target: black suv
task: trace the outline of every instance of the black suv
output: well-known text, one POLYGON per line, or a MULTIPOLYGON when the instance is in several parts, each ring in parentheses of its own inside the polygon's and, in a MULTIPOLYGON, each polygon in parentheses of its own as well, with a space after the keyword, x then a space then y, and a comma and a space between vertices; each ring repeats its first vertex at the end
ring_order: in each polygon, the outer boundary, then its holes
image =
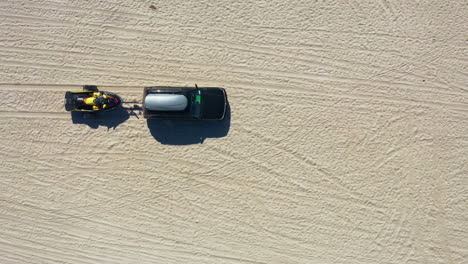
POLYGON ((186 87, 172 87, 157 86, 153 87, 148 87, 144 88, 143 100, 143 114, 145 118, 154 119, 174 119, 197 120, 223 120, 227 109, 227 97, 225 89, 221 88, 213 87, 198 88, 196 85, 194 88, 186 87))

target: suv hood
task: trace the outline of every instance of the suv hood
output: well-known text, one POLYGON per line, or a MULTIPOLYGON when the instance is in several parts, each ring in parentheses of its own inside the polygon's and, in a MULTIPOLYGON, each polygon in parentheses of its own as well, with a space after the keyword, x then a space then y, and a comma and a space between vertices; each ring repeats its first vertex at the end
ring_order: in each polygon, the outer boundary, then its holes
POLYGON ((202 113, 201 114, 203 119, 217 119, 219 120, 224 118, 227 103, 225 91, 221 88, 217 89, 205 89, 201 88, 202 92, 201 104, 201 108, 202 113))

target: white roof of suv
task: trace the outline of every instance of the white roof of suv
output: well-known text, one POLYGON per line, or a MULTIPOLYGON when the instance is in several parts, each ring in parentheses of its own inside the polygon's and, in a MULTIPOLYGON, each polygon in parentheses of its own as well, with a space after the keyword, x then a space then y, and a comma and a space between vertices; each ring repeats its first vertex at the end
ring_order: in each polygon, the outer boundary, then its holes
POLYGON ((188 104, 188 100, 187 97, 181 94, 148 94, 145 98, 145 106, 148 110, 157 111, 181 111, 185 110, 188 104))

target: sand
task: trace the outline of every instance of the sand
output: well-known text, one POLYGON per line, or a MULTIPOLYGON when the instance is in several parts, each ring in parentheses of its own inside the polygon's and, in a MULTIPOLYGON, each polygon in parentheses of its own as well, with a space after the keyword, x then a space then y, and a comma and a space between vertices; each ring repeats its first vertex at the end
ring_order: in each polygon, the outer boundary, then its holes
POLYGON ((468 7, 465 1, 224 1, 70 1, 48 0, 28 1, 2 0, 0 7, 0 263, 433 263, 468 263, 468 56, 468 7), (196 82, 200 86, 214 86, 226 88, 231 110, 226 121, 214 124, 145 121, 137 109, 131 114, 123 110, 106 119, 84 120, 63 110, 64 91, 80 90, 82 84, 96 84, 103 90, 119 93, 127 100, 141 100, 143 87, 157 85, 193 86, 196 82))

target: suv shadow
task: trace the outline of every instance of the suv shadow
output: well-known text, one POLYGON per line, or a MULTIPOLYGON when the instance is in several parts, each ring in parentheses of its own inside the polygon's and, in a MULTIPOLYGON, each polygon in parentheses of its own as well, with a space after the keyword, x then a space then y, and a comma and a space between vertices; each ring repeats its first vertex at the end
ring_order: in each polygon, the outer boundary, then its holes
POLYGON ((217 138, 224 137, 229 133, 231 114, 229 105, 228 103, 224 120, 220 121, 185 120, 166 120, 148 119, 147 124, 151 134, 156 140, 162 144, 169 145, 179 145, 202 144, 206 138, 217 138))

